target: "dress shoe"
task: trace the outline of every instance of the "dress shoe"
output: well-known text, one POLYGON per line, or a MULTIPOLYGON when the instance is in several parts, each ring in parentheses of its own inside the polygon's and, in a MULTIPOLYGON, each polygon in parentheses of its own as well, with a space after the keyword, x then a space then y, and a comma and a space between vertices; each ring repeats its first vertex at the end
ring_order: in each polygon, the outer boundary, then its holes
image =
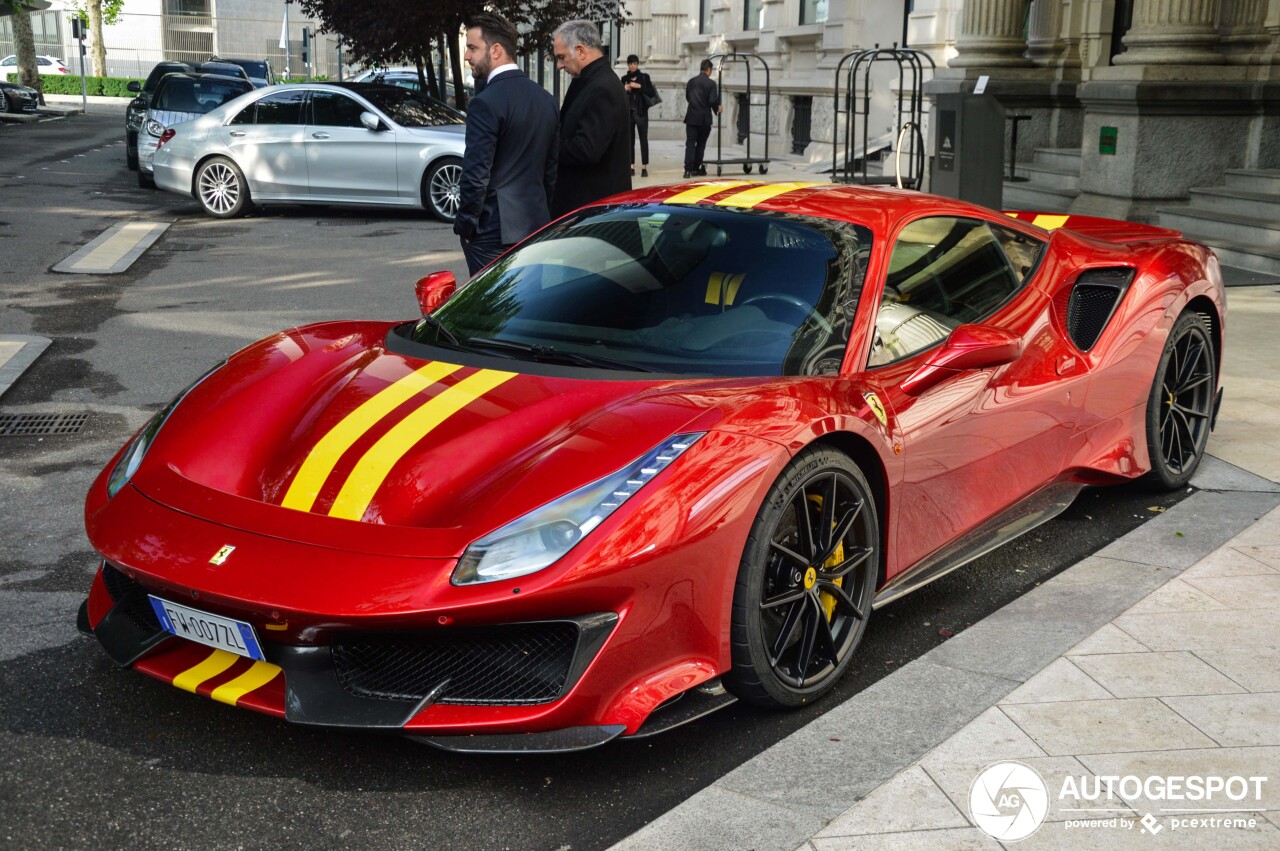
POLYGON ((649 176, 648 172, 647 167, 643 167, 641 172, 641 176, 643 177, 647 177, 649 176))
POLYGON ((705 165, 701 165, 696 171, 697 176, 707 176, 707 171, 705 165))
POLYGON ((687 170, 683 171, 683 178, 687 179, 694 176, 694 172, 687 170))

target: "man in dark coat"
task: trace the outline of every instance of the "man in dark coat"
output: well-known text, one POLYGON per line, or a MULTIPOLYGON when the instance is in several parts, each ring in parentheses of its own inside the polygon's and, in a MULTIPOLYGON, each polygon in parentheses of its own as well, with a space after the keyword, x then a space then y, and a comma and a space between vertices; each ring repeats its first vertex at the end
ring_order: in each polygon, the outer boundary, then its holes
POLYGON ((559 122, 554 98, 513 64, 518 30, 501 16, 482 12, 466 22, 466 58, 476 78, 478 94, 469 102, 459 206, 453 229, 460 237, 471 276, 515 244, 550 221, 550 203, 556 182, 559 122))
POLYGON ((704 160, 706 143, 712 127, 714 115, 723 112, 718 87, 710 78, 713 67, 712 61, 704 59, 700 65, 700 73, 686 83, 687 110, 684 120, 686 127, 684 178, 706 174, 704 160))
POLYGON ((635 176, 635 141, 638 134, 640 144, 642 168, 641 177, 648 177, 647 167, 649 163, 648 120, 649 101, 658 95, 649 75, 639 70, 639 56, 632 54, 627 57, 628 73, 622 76, 623 87, 627 94, 631 120, 631 175, 635 176))
POLYGON ((574 78, 567 91, 560 111, 559 167, 551 216, 556 217, 604 197, 631 189, 630 164, 630 111, 621 81, 613 72, 604 56, 598 27, 590 21, 569 21, 556 29, 553 43, 557 64, 574 78))

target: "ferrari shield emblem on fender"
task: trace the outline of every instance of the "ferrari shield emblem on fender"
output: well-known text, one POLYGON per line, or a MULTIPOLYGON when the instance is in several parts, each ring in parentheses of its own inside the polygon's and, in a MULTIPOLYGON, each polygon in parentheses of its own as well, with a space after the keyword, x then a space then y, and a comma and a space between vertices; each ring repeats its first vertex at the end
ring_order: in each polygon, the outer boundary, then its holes
POLYGON ((213 565, 218 566, 223 564, 235 549, 235 546, 229 545, 223 545, 213 556, 208 562, 213 565))
POLYGON ((887 414, 883 405, 876 394, 873 392, 868 392, 863 395, 873 413, 883 426, 887 426, 887 414))

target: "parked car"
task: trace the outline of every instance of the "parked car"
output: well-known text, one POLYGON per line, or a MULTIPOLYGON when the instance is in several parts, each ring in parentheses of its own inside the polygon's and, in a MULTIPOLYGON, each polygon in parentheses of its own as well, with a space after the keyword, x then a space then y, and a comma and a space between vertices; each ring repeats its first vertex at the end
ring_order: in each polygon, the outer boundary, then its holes
POLYGON ((169 128, 155 157, 155 180, 160 188, 194 197, 208 214, 222 218, 242 215, 255 203, 369 204, 424 208, 442 220, 452 221, 457 211, 466 117, 444 104, 392 85, 307 83, 267 87, 194 121, 169 128))
POLYGON ((194 73, 194 68, 187 63, 175 61, 161 61, 155 65, 142 84, 132 80, 127 85, 127 89, 137 94, 129 103, 126 110, 126 165, 131 170, 138 170, 138 139, 150 101, 163 77, 171 73, 194 73))
POLYGON ((152 161, 157 148, 171 137, 173 126, 205 114, 254 89, 248 79, 211 74, 170 73, 162 78, 148 106, 136 146, 138 163, 138 184, 143 187, 155 187, 152 161))
POLYGON ((276 84, 277 80, 269 61, 265 60, 212 56, 208 62, 229 63, 234 64, 242 68, 257 89, 276 84))
POLYGON ((245 80, 252 86, 257 87, 246 70, 240 65, 230 61, 215 61, 202 62, 195 68, 199 73, 208 74, 216 74, 245 80))
MULTIPOLYGON (((423 91, 416 67, 403 67, 377 68, 367 69, 352 77, 351 82, 368 82, 399 86, 417 92, 423 91)), ((445 80, 444 85, 445 100, 452 103, 454 98, 455 86, 453 80, 445 80)), ((463 90, 469 98, 474 95, 474 86, 464 83, 463 90)))
MULTIPOLYGON (((59 58, 47 55, 37 55, 37 69, 40 74, 63 75, 74 73, 59 58)), ((17 67, 17 56, 12 54, 0 60, 0 77, 9 73, 16 73, 17 67)))
POLYGON ((301 724, 398 732, 450 751, 564 751, 660 732, 738 700, 772 708, 806 707, 829 692, 857 659, 859 644, 878 609, 1052 519, 1085 487, 1145 480, 1153 489, 1184 489, 1201 461, 1217 410, 1227 304, 1213 251, 1164 228, 1088 217, 1009 215, 951 199, 886 188, 725 180, 652 187, 615 196, 566 216, 522 242, 459 289, 448 271, 418 281, 419 314, 399 321, 332 321, 286 330, 236 352, 163 407, 105 466, 86 497, 86 536, 102 559, 78 621, 117 663, 199 695, 301 724))
POLYGON ((39 93, 34 89, 14 83, 0 80, 0 110, 13 113, 36 113, 39 103, 39 93))

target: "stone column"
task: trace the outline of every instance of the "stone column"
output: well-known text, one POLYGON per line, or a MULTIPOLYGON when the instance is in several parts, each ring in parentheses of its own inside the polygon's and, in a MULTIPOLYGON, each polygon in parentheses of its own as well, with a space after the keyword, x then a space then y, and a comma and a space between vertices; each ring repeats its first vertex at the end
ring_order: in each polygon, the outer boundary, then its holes
POLYGON ((1221 32, 1221 46, 1227 62, 1231 64, 1261 63, 1267 61, 1264 49, 1270 39, 1264 28, 1268 10, 1267 0, 1227 0, 1224 4, 1221 32))
POLYGON ((1054 65, 1062 52, 1063 44, 1060 38, 1062 31, 1062 14, 1063 4, 1058 0, 1033 0, 1028 23, 1027 56, 1033 63, 1039 66, 1054 65))
POLYGON ((1121 65, 1223 64, 1223 56, 1214 49, 1218 42, 1217 23, 1220 0, 1135 0, 1132 27, 1123 39, 1128 51, 1114 58, 1113 63, 1121 65))
POLYGON ((956 43, 958 55, 948 63, 952 68, 973 66, 992 67, 1027 66, 1032 64, 1023 54, 1027 48, 1023 35, 1024 18, 1027 6, 1025 0, 965 0, 960 33, 956 43))

